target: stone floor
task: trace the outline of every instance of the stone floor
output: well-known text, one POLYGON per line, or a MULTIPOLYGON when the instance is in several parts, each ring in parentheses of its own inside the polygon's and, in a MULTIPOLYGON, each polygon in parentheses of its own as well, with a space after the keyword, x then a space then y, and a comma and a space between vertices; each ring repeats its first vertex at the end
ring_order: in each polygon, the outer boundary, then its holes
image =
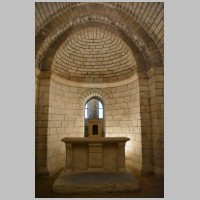
POLYGON ((99 193, 93 193, 73 194, 62 194, 54 193, 52 189, 53 184, 57 177, 58 177, 59 173, 56 174, 50 177, 36 177, 35 182, 35 197, 38 198, 139 198, 164 198, 164 181, 160 179, 158 179, 153 175, 141 175, 134 173, 134 175, 137 179, 139 183, 140 188, 139 191, 127 192, 119 192, 99 193))
POLYGON ((137 180, 133 174, 131 173, 123 172, 121 171, 117 172, 79 172, 69 173, 68 174, 66 170, 63 170, 53 184, 53 192, 65 194, 80 194, 95 193, 126 192, 132 192, 139 189, 139 184, 137 180))

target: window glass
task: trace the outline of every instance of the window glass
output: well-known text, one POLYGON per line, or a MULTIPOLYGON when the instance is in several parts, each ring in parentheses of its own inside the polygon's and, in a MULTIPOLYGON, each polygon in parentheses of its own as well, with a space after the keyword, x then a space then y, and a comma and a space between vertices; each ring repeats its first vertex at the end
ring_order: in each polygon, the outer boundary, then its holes
POLYGON ((99 118, 103 118, 103 109, 99 108, 99 118))
MULTIPOLYGON (((94 112, 97 112, 97 117, 99 118, 103 118, 103 106, 101 102, 97 100, 95 98, 95 101, 97 101, 96 104, 96 111, 94 112)), ((85 106, 85 118, 88 118, 90 116, 89 112, 91 112, 91 104, 90 106, 89 101, 85 106)))
POLYGON ((103 118, 103 106, 101 102, 99 100, 99 118, 103 118))
POLYGON ((99 108, 103 108, 102 104, 99 100, 99 108))

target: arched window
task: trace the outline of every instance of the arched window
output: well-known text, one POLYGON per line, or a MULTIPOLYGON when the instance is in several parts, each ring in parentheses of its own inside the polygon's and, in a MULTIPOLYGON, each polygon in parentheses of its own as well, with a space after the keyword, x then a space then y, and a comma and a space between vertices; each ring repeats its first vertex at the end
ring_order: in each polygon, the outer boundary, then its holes
POLYGON ((84 108, 85 114, 84 112, 85 130, 85 135, 87 138, 88 134, 88 120, 93 119, 99 119, 103 120, 103 136, 104 134, 104 108, 102 103, 99 99, 95 98, 93 98, 89 100, 85 105, 85 110, 84 108))
POLYGON ((102 119, 103 117, 103 106, 101 102, 99 100, 95 99, 92 99, 86 103, 85 108, 85 119, 89 118, 93 119, 92 118, 94 119, 98 118, 102 119))

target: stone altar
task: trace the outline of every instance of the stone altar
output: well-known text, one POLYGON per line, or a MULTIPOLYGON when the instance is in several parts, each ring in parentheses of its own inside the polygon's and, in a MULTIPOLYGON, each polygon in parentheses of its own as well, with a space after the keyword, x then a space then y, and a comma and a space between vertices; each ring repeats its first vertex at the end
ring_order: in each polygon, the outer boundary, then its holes
POLYGON ((91 193, 121 192, 134 191, 139 189, 139 184, 137 180, 131 173, 127 173, 125 167, 125 143, 130 139, 126 137, 87 137, 83 138, 73 137, 68 138, 63 138, 62 141, 65 142, 66 148, 66 167, 60 174, 53 184, 53 192, 66 194, 91 193))
POLYGON ((65 142, 66 148, 66 170, 69 172, 100 172, 105 171, 103 172, 110 171, 125 171, 125 143, 131 139, 124 137, 87 137, 83 138, 75 137, 68 138, 63 138, 62 141, 65 142))

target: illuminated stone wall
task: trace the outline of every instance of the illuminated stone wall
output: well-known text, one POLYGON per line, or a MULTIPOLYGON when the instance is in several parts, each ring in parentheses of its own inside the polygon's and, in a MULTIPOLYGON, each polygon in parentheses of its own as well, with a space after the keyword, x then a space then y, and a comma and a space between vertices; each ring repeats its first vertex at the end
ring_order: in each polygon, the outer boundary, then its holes
MULTIPOLYGON (((104 100, 105 132, 105 137, 113 137, 120 136, 129 137, 130 139, 126 146, 126 158, 127 166, 130 168, 142 169, 142 156, 140 111, 139 83, 137 79, 131 83, 119 86, 104 88, 100 89, 94 88, 76 87, 68 86, 58 83, 53 80, 41 79, 41 83, 47 84, 45 86, 41 86, 42 90, 40 90, 41 104, 37 107, 38 111, 44 112, 40 115, 45 115, 47 120, 43 120, 43 116, 37 120, 37 133, 45 136, 47 143, 47 167, 49 172, 55 171, 64 166, 65 160, 65 147, 61 140, 64 137, 84 137, 84 101, 80 98, 85 91, 91 90, 95 91, 95 96, 99 96, 104 100), (102 90, 105 94, 109 94, 109 98, 103 99, 102 90)), ((87 96, 92 96, 89 92, 87 96)))

